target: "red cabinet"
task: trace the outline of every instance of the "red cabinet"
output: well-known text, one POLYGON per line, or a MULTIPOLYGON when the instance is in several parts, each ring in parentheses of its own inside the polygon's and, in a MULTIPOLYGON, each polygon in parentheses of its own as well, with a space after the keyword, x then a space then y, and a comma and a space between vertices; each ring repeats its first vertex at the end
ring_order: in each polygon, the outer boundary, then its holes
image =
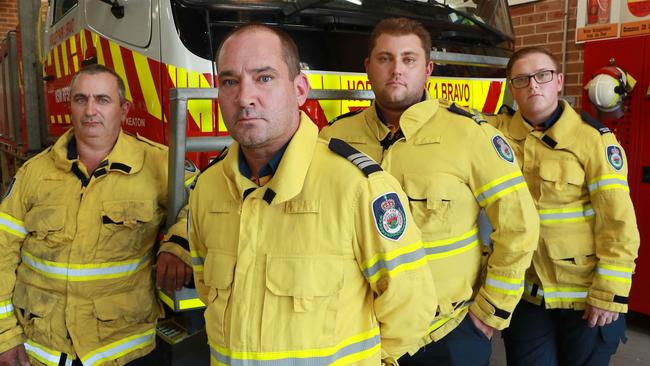
MULTIPOLYGON (((586 43, 584 50, 584 64, 583 85, 587 83, 598 69, 609 64, 611 58, 615 58, 615 65, 625 70, 637 80, 637 85, 625 101, 626 111, 624 117, 617 119, 600 119, 614 132, 626 151, 629 165, 629 181, 631 196, 635 206, 637 221, 641 237, 641 245, 630 297, 630 310, 650 315, 650 100, 647 95, 650 84, 650 36, 636 37, 586 43)), ((583 91, 582 107, 592 115, 597 116, 596 110, 588 100, 587 93, 583 91)))

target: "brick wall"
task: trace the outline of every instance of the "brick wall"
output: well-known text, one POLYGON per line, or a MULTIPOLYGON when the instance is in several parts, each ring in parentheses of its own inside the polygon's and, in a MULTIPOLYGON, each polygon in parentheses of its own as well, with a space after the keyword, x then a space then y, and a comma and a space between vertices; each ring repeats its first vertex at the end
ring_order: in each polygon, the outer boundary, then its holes
MULTIPOLYGON (((540 45, 546 47, 555 54, 561 62, 562 55, 563 21, 565 0, 542 0, 527 4, 518 5, 509 7, 516 36, 516 49, 527 46, 540 45)), ((577 0, 569 0, 569 8, 568 31, 566 49, 567 50, 565 80, 565 95, 574 97, 576 105, 579 109, 581 102, 583 62, 583 46, 575 44, 575 36, 577 5, 577 0)))
POLYGON ((11 30, 15 28, 18 22, 18 13, 17 6, 18 0, 0 0, 0 39, 5 38, 7 31, 11 30))

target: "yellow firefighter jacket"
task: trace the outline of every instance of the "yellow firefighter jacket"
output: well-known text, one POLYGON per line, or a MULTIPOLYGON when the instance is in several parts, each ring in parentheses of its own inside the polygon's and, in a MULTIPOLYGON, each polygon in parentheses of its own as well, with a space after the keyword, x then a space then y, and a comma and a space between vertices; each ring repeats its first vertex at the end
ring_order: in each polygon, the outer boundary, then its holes
POLYGON ((226 157, 200 175, 189 199, 190 242, 197 290, 207 306, 205 314, 212 364, 299 365, 376 365, 396 359, 405 352, 417 350, 417 342, 426 331, 426 321, 435 313, 436 299, 430 273, 427 269, 418 229, 412 220, 405 196, 396 181, 374 162, 341 141, 328 144, 318 138, 317 128, 303 112, 299 128, 288 145, 276 172, 269 182, 260 187, 241 174, 238 168, 239 147, 235 142, 226 157))
POLYGON ((546 308, 562 308, 585 309, 585 302, 608 311, 627 312, 627 300, 639 244, 639 236, 627 181, 627 164, 624 152, 613 133, 597 121, 585 122, 566 102, 561 102, 563 110, 559 120, 547 131, 537 131, 517 112, 514 116, 499 115, 495 123, 512 145, 538 210, 541 224, 539 247, 533 258, 533 265, 527 273, 524 299, 539 304, 543 298, 546 308))
POLYGON ((468 306, 474 314, 490 326, 501 329, 507 326, 511 314, 523 291, 523 278, 536 245, 539 224, 529 192, 511 151, 497 130, 483 122, 479 123, 458 113, 467 113, 454 105, 449 107, 457 113, 449 111, 437 100, 428 100, 416 104, 407 109, 400 118, 400 126, 403 136, 391 145, 381 146, 389 134, 389 128, 379 120, 375 105, 349 118, 343 118, 322 130, 321 137, 342 139, 381 162, 383 168, 397 178, 406 192, 416 223, 422 231, 423 243, 438 295, 439 310, 435 318, 430 319, 429 334, 423 341, 427 343, 441 339, 458 325, 467 313, 468 306), (479 243, 477 221, 481 208, 485 208, 494 229, 492 234, 493 250, 487 262, 487 277, 482 277, 482 247, 479 243))
POLYGON ((152 278, 153 248, 160 226, 164 219, 167 196, 167 149, 150 141, 121 133, 111 153, 90 176, 77 156, 70 129, 51 147, 27 162, 18 172, 0 207, 0 353, 23 342, 33 364, 58 366, 61 358, 65 356, 64 364, 69 366, 74 358, 80 358, 84 365, 122 365, 131 360, 145 355, 154 348, 155 324, 161 310, 155 296, 152 278))

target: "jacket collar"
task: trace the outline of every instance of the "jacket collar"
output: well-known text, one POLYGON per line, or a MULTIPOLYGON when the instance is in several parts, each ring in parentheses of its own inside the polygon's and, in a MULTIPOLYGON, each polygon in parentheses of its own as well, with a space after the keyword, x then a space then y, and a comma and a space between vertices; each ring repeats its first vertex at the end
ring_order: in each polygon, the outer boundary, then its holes
POLYGON ((561 102, 563 111, 558 120, 554 123, 552 127, 545 131, 540 132, 535 130, 533 126, 524 120, 519 110, 516 112, 508 129, 509 135, 516 140, 523 140, 530 132, 550 147, 556 149, 560 149, 565 148, 570 145, 575 141, 578 127, 581 117, 570 106, 567 102, 562 100, 561 102))
POLYGON ((275 205, 290 200, 299 194, 302 190, 308 169, 312 161, 318 137, 318 129, 306 114, 301 111, 299 127, 287 146, 276 172, 266 185, 259 187, 239 172, 239 157, 240 145, 234 141, 229 152, 224 160, 224 172, 227 179, 228 189, 232 195, 241 199, 251 195, 264 199, 267 203, 275 205))
MULTIPOLYGON (((141 170, 144 159, 144 150, 140 142, 136 140, 133 136, 128 135, 121 130, 115 145, 109 154, 94 172, 99 173, 117 172, 125 174, 134 174, 141 170)), ((54 157, 54 163, 57 168, 67 172, 71 171, 74 165, 80 166, 79 158, 76 152, 76 142, 73 129, 68 129, 55 143, 52 149, 54 157)))
MULTIPOLYGON (((400 127, 407 141, 430 119, 435 115, 439 107, 438 99, 431 99, 426 90, 423 96, 423 101, 414 104, 404 111, 400 118, 400 127)), ((384 140, 391 130, 382 121, 378 113, 377 107, 375 101, 366 114, 366 123, 378 141, 384 140)))

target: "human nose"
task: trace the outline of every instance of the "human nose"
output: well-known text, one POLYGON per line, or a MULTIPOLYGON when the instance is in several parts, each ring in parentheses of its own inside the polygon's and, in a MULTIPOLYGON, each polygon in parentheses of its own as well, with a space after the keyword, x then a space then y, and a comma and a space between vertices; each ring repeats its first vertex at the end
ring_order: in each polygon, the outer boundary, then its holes
POLYGON ((85 111, 84 109, 85 114, 91 116, 96 114, 97 112, 97 105, 95 101, 91 98, 86 102, 85 111))
POLYGON ((256 89, 254 83, 248 80, 242 80, 240 83, 238 93, 238 99, 240 106, 245 107, 251 106, 255 104, 257 94, 256 89))
POLYGON ((391 67, 393 75, 400 75, 403 73, 403 69, 404 67, 403 63, 397 60, 394 60, 391 65, 391 67))

